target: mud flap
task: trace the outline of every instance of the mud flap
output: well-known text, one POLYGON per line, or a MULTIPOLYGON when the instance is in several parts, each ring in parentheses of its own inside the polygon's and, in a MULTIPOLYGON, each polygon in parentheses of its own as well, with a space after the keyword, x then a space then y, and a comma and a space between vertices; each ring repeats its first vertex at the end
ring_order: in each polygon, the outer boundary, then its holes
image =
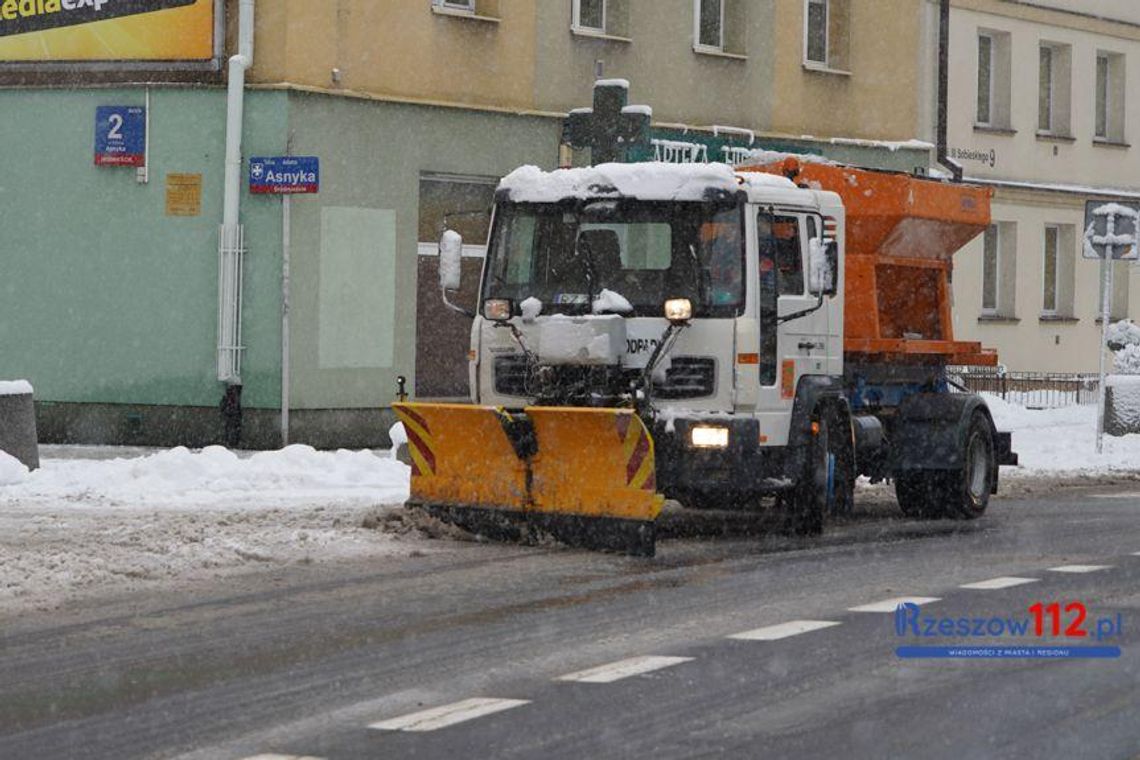
POLYGON ((570 545, 652 556, 655 549, 655 521, 665 500, 656 491, 654 441, 640 418, 630 410, 531 407, 516 415, 494 407, 445 404, 396 404, 393 408, 407 430, 412 466, 410 505, 421 507, 446 521, 493 538, 521 541, 546 534, 570 545))

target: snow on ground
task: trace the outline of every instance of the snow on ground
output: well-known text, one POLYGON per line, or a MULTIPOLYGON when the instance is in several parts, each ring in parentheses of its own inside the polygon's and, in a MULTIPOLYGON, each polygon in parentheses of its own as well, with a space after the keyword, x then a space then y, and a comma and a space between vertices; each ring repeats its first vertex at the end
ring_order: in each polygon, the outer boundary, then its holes
POLYGON ((125 455, 106 459, 108 449, 79 450, 68 447, 44 447, 42 467, 31 473, 0 455, 0 483, 14 483, 0 488, 0 616, 28 608, 51 608, 76 599, 204 580, 254 568, 355 558, 405 556, 447 549, 447 545, 415 541, 419 528, 394 507, 407 498, 409 468, 384 452, 318 452, 303 445, 243 456, 215 446, 196 453, 183 448, 145 453, 121 450, 125 455))
POLYGON ((1097 405, 1075 405, 1062 408, 1035 410, 1011 404, 992 394, 983 394, 999 430, 1012 432, 1013 449, 1019 456, 1019 467, 1002 469, 1002 477, 1067 476, 1082 477, 1131 473, 1140 475, 1140 434, 1121 437, 1104 436, 1103 454, 1095 453, 1097 405))
MULTIPOLYGON (((240 455, 215 446, 195 453, 183 448, 157 451, 71 447, 42 447, 42 468, 30 473, 12 458, 0 453, 0 617, 29 608, 53 608, 75 600, 148 588, 173 588, 258 568, 373 557, 397 557, 455 549, 453 544, 415 540, 423 536, 459 535, 396 507, 408 494, 409 468, 385 452, 319 452, 303 445, 279 451, 240 455)), ((1104 454, 1095 454, 1095 405, 1034 411, 987 396, 998 430, 1010 430, 1022 465, 1002 470, 1003 493, 1028 493, 1064 481, 1140 475, 1140 435, 1105 439, 1104 454)))

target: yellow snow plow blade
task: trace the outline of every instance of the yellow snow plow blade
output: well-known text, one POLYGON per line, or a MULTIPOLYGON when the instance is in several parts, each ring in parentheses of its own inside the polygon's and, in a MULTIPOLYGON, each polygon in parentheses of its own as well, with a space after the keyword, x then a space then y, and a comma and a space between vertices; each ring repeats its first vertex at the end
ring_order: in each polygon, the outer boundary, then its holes
POLYGON ((654 552, 655 522, 664 500, 656 491, 654 440, 641 419, 630 409, 606 409, 531 407, 516 415, 494 407, 466 405, 400 403, 393 407, 406 429, 412 465, 410 506, 422 507, 441 519, 480 533, 513 540, 546 533, 568 544, 648 555, 654 552))

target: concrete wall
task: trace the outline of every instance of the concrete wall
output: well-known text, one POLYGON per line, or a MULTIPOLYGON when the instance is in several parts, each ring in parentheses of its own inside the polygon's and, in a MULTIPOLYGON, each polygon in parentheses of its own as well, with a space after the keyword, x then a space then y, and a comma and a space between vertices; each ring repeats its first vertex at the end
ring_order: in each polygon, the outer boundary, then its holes
MULTIPOLYGON (((0 284, 0 375, 29 378, 40 401, 216 407, 223 391, 215 376, 217 304, 217 228, 221 221, 225 95, 218 89, 155 89, 151 97, 151 183, 137 184, 134 169, 93 166, 94 111, 98 105, 143 105, 145 95, 141 87, 99 90, 0 90, 0 131, 6 142, 4 166, 0 178, 0 208, 4 208, 0 284), (167 173, 201 173, 203 180, 201 216, 176 218, 165 214, 165 185, 167 173)), ((250 254, 246 266, 244 402, 249 407, 277 407, 279 396, 277 365, 280 226, 278 205, 244 200, 250 254)), ((284 145, 285 95, 265 92, 248 98, 246 144, 249 151, 277 149, 284 145)))

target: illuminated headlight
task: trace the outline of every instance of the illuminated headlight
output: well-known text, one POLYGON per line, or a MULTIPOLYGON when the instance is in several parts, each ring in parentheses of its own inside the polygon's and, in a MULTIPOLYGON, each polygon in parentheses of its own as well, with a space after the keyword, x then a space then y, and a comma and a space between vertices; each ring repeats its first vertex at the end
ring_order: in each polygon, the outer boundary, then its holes
POLYGON ((690 321, 692 314, 692 304, 690 300, 685 298, 678 299, 670 299, 665 302, 664 309, 665 318, 671 322, 677 323, 690 321))
POLYGON ((700 448, 727 448, 729 440, 729 431, 727 427, 713 426, 695 426, 690 429, 690 439, 692 446, 700 448))
POLYGON ((492 321, 501 322, 509 320, 512 315, 512 307, 510 299, 488 299, 484 304, 484 314, 485 318, 492 321))

